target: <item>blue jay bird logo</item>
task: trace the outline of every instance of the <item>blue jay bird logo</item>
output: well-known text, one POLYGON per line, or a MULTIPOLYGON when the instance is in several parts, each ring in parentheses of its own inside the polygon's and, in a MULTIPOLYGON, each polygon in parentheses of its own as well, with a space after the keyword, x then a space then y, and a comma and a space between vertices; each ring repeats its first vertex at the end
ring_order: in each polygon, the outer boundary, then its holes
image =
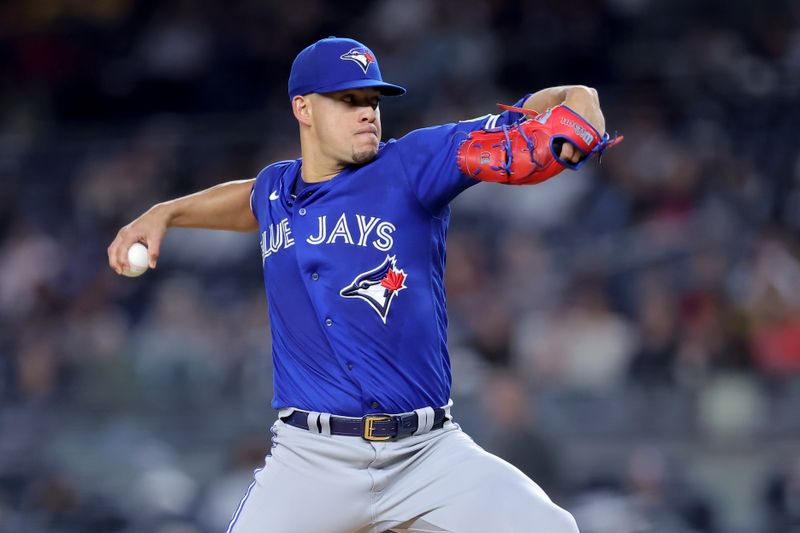
POLYGON ((367 302, 378 314, 385 324, 391 303, 398 292, 406 287, 405 282, 407 275, 403 270, 396 268, 396 256, 387 256, 382 264, 375 268, 356 276, 351 284, 341 289, 340 296, 347 298, 359 298, 367 302))
POLYGON ((370 64, 374 63, 375 59, 372 53, 365 48, 354 48, 341 56, 339 59, 353 61, 359 65, 365 74, 366 74, 370 64))

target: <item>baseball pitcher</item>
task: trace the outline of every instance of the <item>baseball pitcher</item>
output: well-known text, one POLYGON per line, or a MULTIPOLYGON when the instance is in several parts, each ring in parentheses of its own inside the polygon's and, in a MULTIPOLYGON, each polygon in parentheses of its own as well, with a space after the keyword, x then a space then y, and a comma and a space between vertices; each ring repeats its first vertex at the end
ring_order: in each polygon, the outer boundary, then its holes
POLYGON ((450 398, 451 381, 443 275, 450 200, 481 180, 516 185, 540 183, 567 168, 573 169, 619 140, 608 138, 596 91, 579 85, 541 90, 497 114, 413 131, 400 139, 381 142, 380 104, 382 96, 400 96, 406 89, 383 81, 374 52, 355 40, 330 37, 301 50, 292 66, 287 87, 291 108, 298 123, 302 158, 269 164, 254 179, 229 182, 189 196, 158 204, 120 230, 108 251, 110 267, 121 273, 127 266, 127 249, 137 241, 149 246, 150 266, 155 268, 161 240, 169 227, 193 227, 258 232, 271 327, 275 393, 272 406, 280 412, 273 426, 273 447, 233 514, 227 533, 478 532, 577 533, 576 521, 518 469, 477 446, 452 419, 450 398))

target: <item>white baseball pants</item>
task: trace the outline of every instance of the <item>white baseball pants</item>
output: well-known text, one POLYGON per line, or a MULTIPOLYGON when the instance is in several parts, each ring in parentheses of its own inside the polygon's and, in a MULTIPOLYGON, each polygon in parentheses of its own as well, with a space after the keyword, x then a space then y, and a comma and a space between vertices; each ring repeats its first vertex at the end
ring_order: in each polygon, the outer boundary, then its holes
POLYGON ((577 525, 570 514, 553 503, 540 487, 513 466, 479 447, 455 424, 449 421, 441 429, 395 441, 371 442, 358 437, 324 435, 290 426, 279 420, 273 427, 273 448, 235 512, 226 533, 378 533, 390 530, 396 532, 509 533, 578 533, 577 525))

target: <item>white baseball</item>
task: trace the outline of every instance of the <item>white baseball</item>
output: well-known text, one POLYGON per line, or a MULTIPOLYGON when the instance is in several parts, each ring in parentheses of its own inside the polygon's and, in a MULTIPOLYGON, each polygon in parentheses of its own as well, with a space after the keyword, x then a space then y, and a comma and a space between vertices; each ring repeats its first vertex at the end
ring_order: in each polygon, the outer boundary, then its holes
POLYGON ((128 250, 127 256, 128 262, 128 267, 121 273, 125 276, 130 277, 137 277, 139 276, 148 270, 149 262, 149 257, 147 248, 143 244, 136 242, 128 250))

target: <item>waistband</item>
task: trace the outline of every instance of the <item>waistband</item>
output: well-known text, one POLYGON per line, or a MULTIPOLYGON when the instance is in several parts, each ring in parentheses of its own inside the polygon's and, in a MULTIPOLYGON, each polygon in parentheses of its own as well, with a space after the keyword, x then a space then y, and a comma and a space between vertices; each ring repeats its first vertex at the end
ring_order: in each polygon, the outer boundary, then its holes
POLYGON ((366 415, 362 417, 346 417, 323 413, 305 411, 293 408, 279 410, 279 419, 289 425, 315 433, 326 435, 355 436, 370 441, 383 441, 400 439, 414 435, 420 435, 443 427, 446 421, 450 419, 450 403, 444 407, 437 408, 425 407, 408 413, 396 414, 388 414, 382 413, 366 415))

